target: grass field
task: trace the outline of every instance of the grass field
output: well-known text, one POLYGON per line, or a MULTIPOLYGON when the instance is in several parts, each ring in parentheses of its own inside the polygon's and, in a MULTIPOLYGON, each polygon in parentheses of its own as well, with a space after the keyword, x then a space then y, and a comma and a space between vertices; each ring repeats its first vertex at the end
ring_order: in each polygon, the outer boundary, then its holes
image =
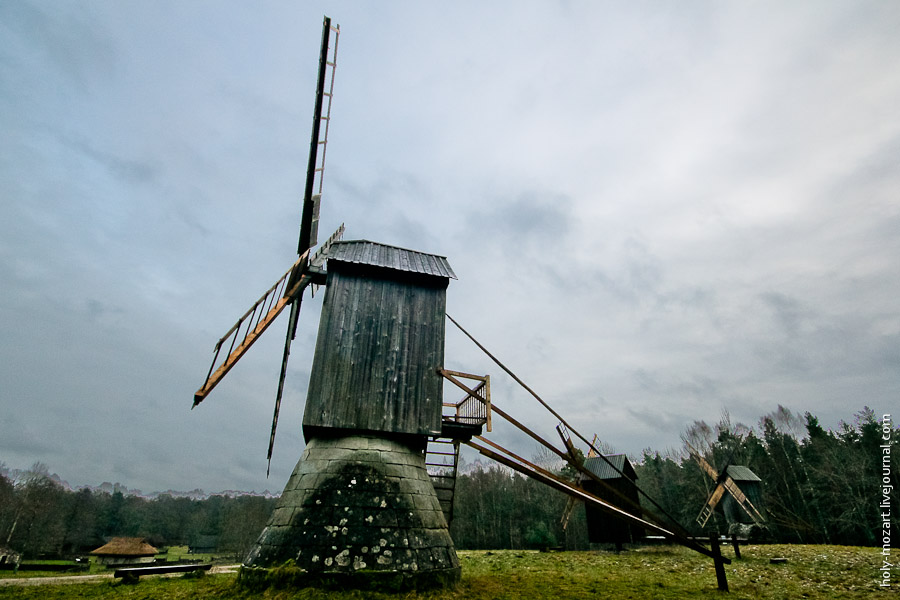
MULTIPOLYGON (((717 590, 712 561, 683 548, 663 546, 625 552, 621 554, 588 552, 543 553, 525 551, 459 551, 464 573, 461 584, 452 590, 395 595, 357 591, 328 592, 312 589, 290 590, 269 590, 262 594, 250 594, 236 587, 234 575, 213 575, 191 578, 146 578, 131 586, 106 581, 87 583, 17 587, 0 586, 0 598, 68 599, 73 598, 104 599, 154 599, 163 600, 264 598, 269 600, 312 599, 338 600, 351 599, 427 598, 433 600, 542 599, 553 600, 591 598, 639 599, 723 598, 717 590)), ((726 567, 731 593, 724 597, 755 599, 812 599, 894 597, 900 584, 890 589, 878 587, 881 558, 879 549, 850 547, 773 545, 742 547, 743 559, 726 567), (769 564, 772 557, 787 557, 786 564, 769 564)))
MULTIPOLYGON (((231 557, 227 557, 210 554, 194 554, 190 553, 187 546, 173 546, 166 549, 166 552, 156 555, 156 560, 171 563, 182 561, 192 561, 211 562, 215 564, 221 564, 227 562, 237 562, 231 557)), ((12 578, 27 578, 61 576, 67 576, 77 574, 74 570, 72 572, 56 571, 21 570, 17 572, 5 570, 0 570, 0 580, 12 578)), ((88 570, 79 573, 86 574, 100 574, 112 572, 108 567, 99 563, 94 556, 88 557, 90 566, 88 570)), ((25 561, 32 564, 38 563, 45 564, 70 564, 72 561, 52 560, 44 560, 40 561, 25 561)))
POLYGON ((161 553, 156 556, 156 560, 164 560, 167 562, 176 562, 184 560, 189 561, 196 561, 220 563, 226 560, 229 562, 240 562, 232 557, 225 559, 224 556, 213 554, 190 553, 188 546, 171 546, 166 549, 166 553, 161 553))

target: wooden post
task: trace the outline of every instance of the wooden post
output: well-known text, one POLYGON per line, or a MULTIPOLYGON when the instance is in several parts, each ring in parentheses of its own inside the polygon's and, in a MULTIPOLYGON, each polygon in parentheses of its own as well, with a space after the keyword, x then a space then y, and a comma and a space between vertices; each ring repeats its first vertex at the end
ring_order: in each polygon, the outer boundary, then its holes
POLYGON ((717 533, 710 533, 710 539, 711 549, 712 551, 718 587, 719 591, 729 592, 729 590, 719 544, 718 535, 717 533))
POLYGON ((741 556, 739 544, 737 534, 732 534, 731 538, 736 560, 737 559, 740 560, 741 556))

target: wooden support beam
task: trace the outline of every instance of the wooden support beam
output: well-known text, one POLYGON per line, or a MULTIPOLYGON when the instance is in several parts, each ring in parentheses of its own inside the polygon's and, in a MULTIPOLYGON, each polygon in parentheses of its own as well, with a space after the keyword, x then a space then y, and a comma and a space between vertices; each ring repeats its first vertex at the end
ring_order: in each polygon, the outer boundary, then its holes
POLYGON ((732 534, 731 537, 732 544, 736 559, 741 560, 741 555, 739 543, 737 534, 732 534))
MULTIPOLYGON (((482 454, 518 472, 535 479, 555 489, 584 501, 589 502, 598 506, 605 511, 616 516, 630 520, 674 540, 675 534, 657 525, 634 516, 612 505, 574 485, 551 474, 544 469, 536 468, 528 463, 522 464, 490 450, 473 442, 464 442, 482 454)), ((518 459, 513 453, 502 450, 511 456, 518 459)), ((496 444, 491 443, 492 446, 499 448, 496 444)))
POLYGON ((721 552, 717 533, 712 533, 710 536, 710 543, 713 556, 718 587, 719 591, 729 592, 729 590, 724 565, 726 560, 721 554, 721 552))
MULTIPOLYGON (((637 517, 614 506, 575 485, 560 478, 526 461, 522 462, 516 462, 521 458, 492 442, 488 443, 514 459, 500 454, 471 441, 465 443, 483 455, 527 476, 580 500, 594 504, 606 512, 630 521, 652 530, 693 550, 712 558, 712 552, 696 542, 664 528, 656 524, 637 517)), ((720 556, 722 561, 726 564, 730 564, 731 560, 720 556)))
MULTIPOLYGON (((594 481, 609 493, 622 500, 624 504, 635 508, 641 513, 650 517, 659 522, 664 521, 657 514, 633 501, 619 490, 610 485, 605 481, 570 457, 570 453, 561 451, 494 404, 492 410, 540 444, 560 457, 580 473, 594 481)), ((679 535, 686 538, 688 533, 676 520, 669 518, 679 535)), ((574 448, 570 439, 566 448, 574 448)), ((563 439, 562 432, 557 429, 563 439)))
MULTIPOLYGON (((672 523, 676 525, 681 531, 686 531, 671 514, 624 473, 595 448, 593 443, 588 441, 584 436, 567 423, 563 417, 558 413, 533 390, 491 353, 473 336, 447 313, 447 318, 467 337, 495 363, 515 381, 528 392, 546 409, 592 450, 605 460, 610 467, 622 477, 633 485, 637 492, 642 496, 672 523)), ((564 458, 566 457, 553 448, 552 450, 564 458)))

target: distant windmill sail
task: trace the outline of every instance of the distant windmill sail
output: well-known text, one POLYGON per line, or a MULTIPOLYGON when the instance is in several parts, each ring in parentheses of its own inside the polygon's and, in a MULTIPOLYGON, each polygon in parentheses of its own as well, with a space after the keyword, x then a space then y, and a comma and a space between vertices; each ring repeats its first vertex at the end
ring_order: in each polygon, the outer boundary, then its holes
POLYGON ((730 475, 728 471, 734 452, 729 457, 723 469, 719 473, 693 446, 686 442, 690 453, 698 464, 710 477, 716 484, 695 521, 703 528, 714 513, 716 507, 727 491, 737 505, 741 507, 756 525, 765 527, 765 518, 744 493, 730 475))

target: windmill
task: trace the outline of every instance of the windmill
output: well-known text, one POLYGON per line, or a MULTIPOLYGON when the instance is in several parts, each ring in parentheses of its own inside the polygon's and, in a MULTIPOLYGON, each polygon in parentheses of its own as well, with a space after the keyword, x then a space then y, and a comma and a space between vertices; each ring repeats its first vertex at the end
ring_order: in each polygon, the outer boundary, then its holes
POLYGON ((337 44, 331 55, 330 34, 339 32, 326 16, 323 29, 315 112, 296 261, 218 342, 205 383, 195 394, 194 407, 203 400, 283 310, 291 307, 269 445, 270 459, 287 365, 305 288, 323 284, 325 291, 303 418, 306 446, 277 503, 274 512, 244 562, 240 580, 251 586, 267 583, 270 568, 292 561, 299 571, 290 571, 294 584, 369 585, 378 581, 391 588, 422 588, 458 582, 461 569, 447 526, 452 511, 452 481, 443 490, 451 497, 439 499, 426 456, 452 454, 428 451, 429 442, 443 441, 453 447, 452 478, 455 474, 460 442, 483 455, 620 518, 672 538, 715 560, 721 590, 727 559, 687 538, 680 527, 662 526, 628 512, 481 437, 482 425, 490 431, 493 411, 552 450, 582 474, 595 481, 603 480, 579 463, 564 420, 478 342, 474 342, 561 421, 558 429, 568 452, 560 452, 491 402, 490 378, 443 369, 446 318, 468 335, 446 312, 446 289, 455 275, 445 257, 364 240, 342 241, 343 226, 310 257, 315 245, 337 44), (460 403, 443 403, 444 378, 466 392, 460 403), (324 85, 330 67, 332 81, 326 94, 324 85), (322 114, 326 96, 329 110, 322 114))
POLYGON ((333 94, 338 41, 340 30, 338 25, 332 27, 330 18, 325 16, 320 53, 313 123, 302 207, 298 246, 298 257, 288 270, 261 296, 215 345, 213 359, 203 385, 195 392, 192 409, 201 403, 277 317, 289 306, 290 312, 267 455, 267 476, 271 461, 291 344, 296 335, 299 314, 304 292, 308 287, 324 284, 326 275, 321 267, 330 246, 342 237, 344 229, 343 224, 310 258, 310 251, 317 243, 319 214, 324 177, 324 169, 333 94), (220 361, 222 351, 227 345, 227 355, 220 361), (334 45, 329 44, 334 32, 334 45), (326 92, 326 78, 329 82, 326 92))
MULTIPOLYGON (((375 572, 393 587, 423 587, 453 583, 459 579, 460 567, 441 504, 426 465, 428 442, 448 432, 443 421, 443 378, 455 373, 443 371, 446 289, 455 275, 445 257, 364 240, 344 241, 342 226, 310 257, 310 250, 315 244, 339 31, 326 16, 323 28, 315 109, 297 259, 288 270, 215 345, 215 356, 204 384, 195 395, 194 406, 200 403, 280 313, 291 307, 267 457, 271 457, 289 355, 305 288, 320 285, 326 286, 303 417, 303 432, 306 446, 277 503, 272 516, 245 560, 242 581, 265 580, 268 569, 290 560, 305 573, 303 584, 314 585, 322 579, 347 585, 370 585, 375 572), (336 35, 333 50, 328 43, 332 31, 336 35), (331 69, 331 81, 326 92, 327 71, 331 69), (219 362, 219 356, 227 347, 227 356, 219 362)), ((490 399, 485 387, 469 391, 479 405, 490 399)), ((468 411, 465 399, 456 412, 468 411)), ((466 430, 466 422, 454 424, 466 430)))
MULTIPOLYGON (((765 518, 738 485, 735 480, 740 479, 746 481, 757 482, 761 481, 747 467, 730 465, 733 453, 726 462, 725 466, 718 472, 691 444, 685 442, 692 456, 700 466, 703 471, 708 474, 715 483, 714 487, 696 520, 701 527, 705 526, 716 507, 727 491, 734 503, 748 516, 752 523, 760 527, 765 527, 765 518)), ((737 511, 731 510, 732 514, 737 511)))
MULTIPOLYGON (((640 502, 636 487, 637 475, 631 463, 625 454, 613 452, 611 448, 606 445, 603 455, 596 449, 602 446, 596 433, 589 446, 588 453, 582 457, 580 451, 576 452, 574 447, 566 443, 569 463, 577 462, 590 473, 578 472, 577 481, 580 488, 598 497, 636 517, 641 517, 640 502)), ((589 544, 615 544, 616 550, 621 551, 624 543, 634 541, 642 535, 643 530, 633 524, 609 515, 592 504, 586 504, 578 500, 570 495, 560 521, 565 532, 574 511, 579 505, 584 504, 589 544)))

